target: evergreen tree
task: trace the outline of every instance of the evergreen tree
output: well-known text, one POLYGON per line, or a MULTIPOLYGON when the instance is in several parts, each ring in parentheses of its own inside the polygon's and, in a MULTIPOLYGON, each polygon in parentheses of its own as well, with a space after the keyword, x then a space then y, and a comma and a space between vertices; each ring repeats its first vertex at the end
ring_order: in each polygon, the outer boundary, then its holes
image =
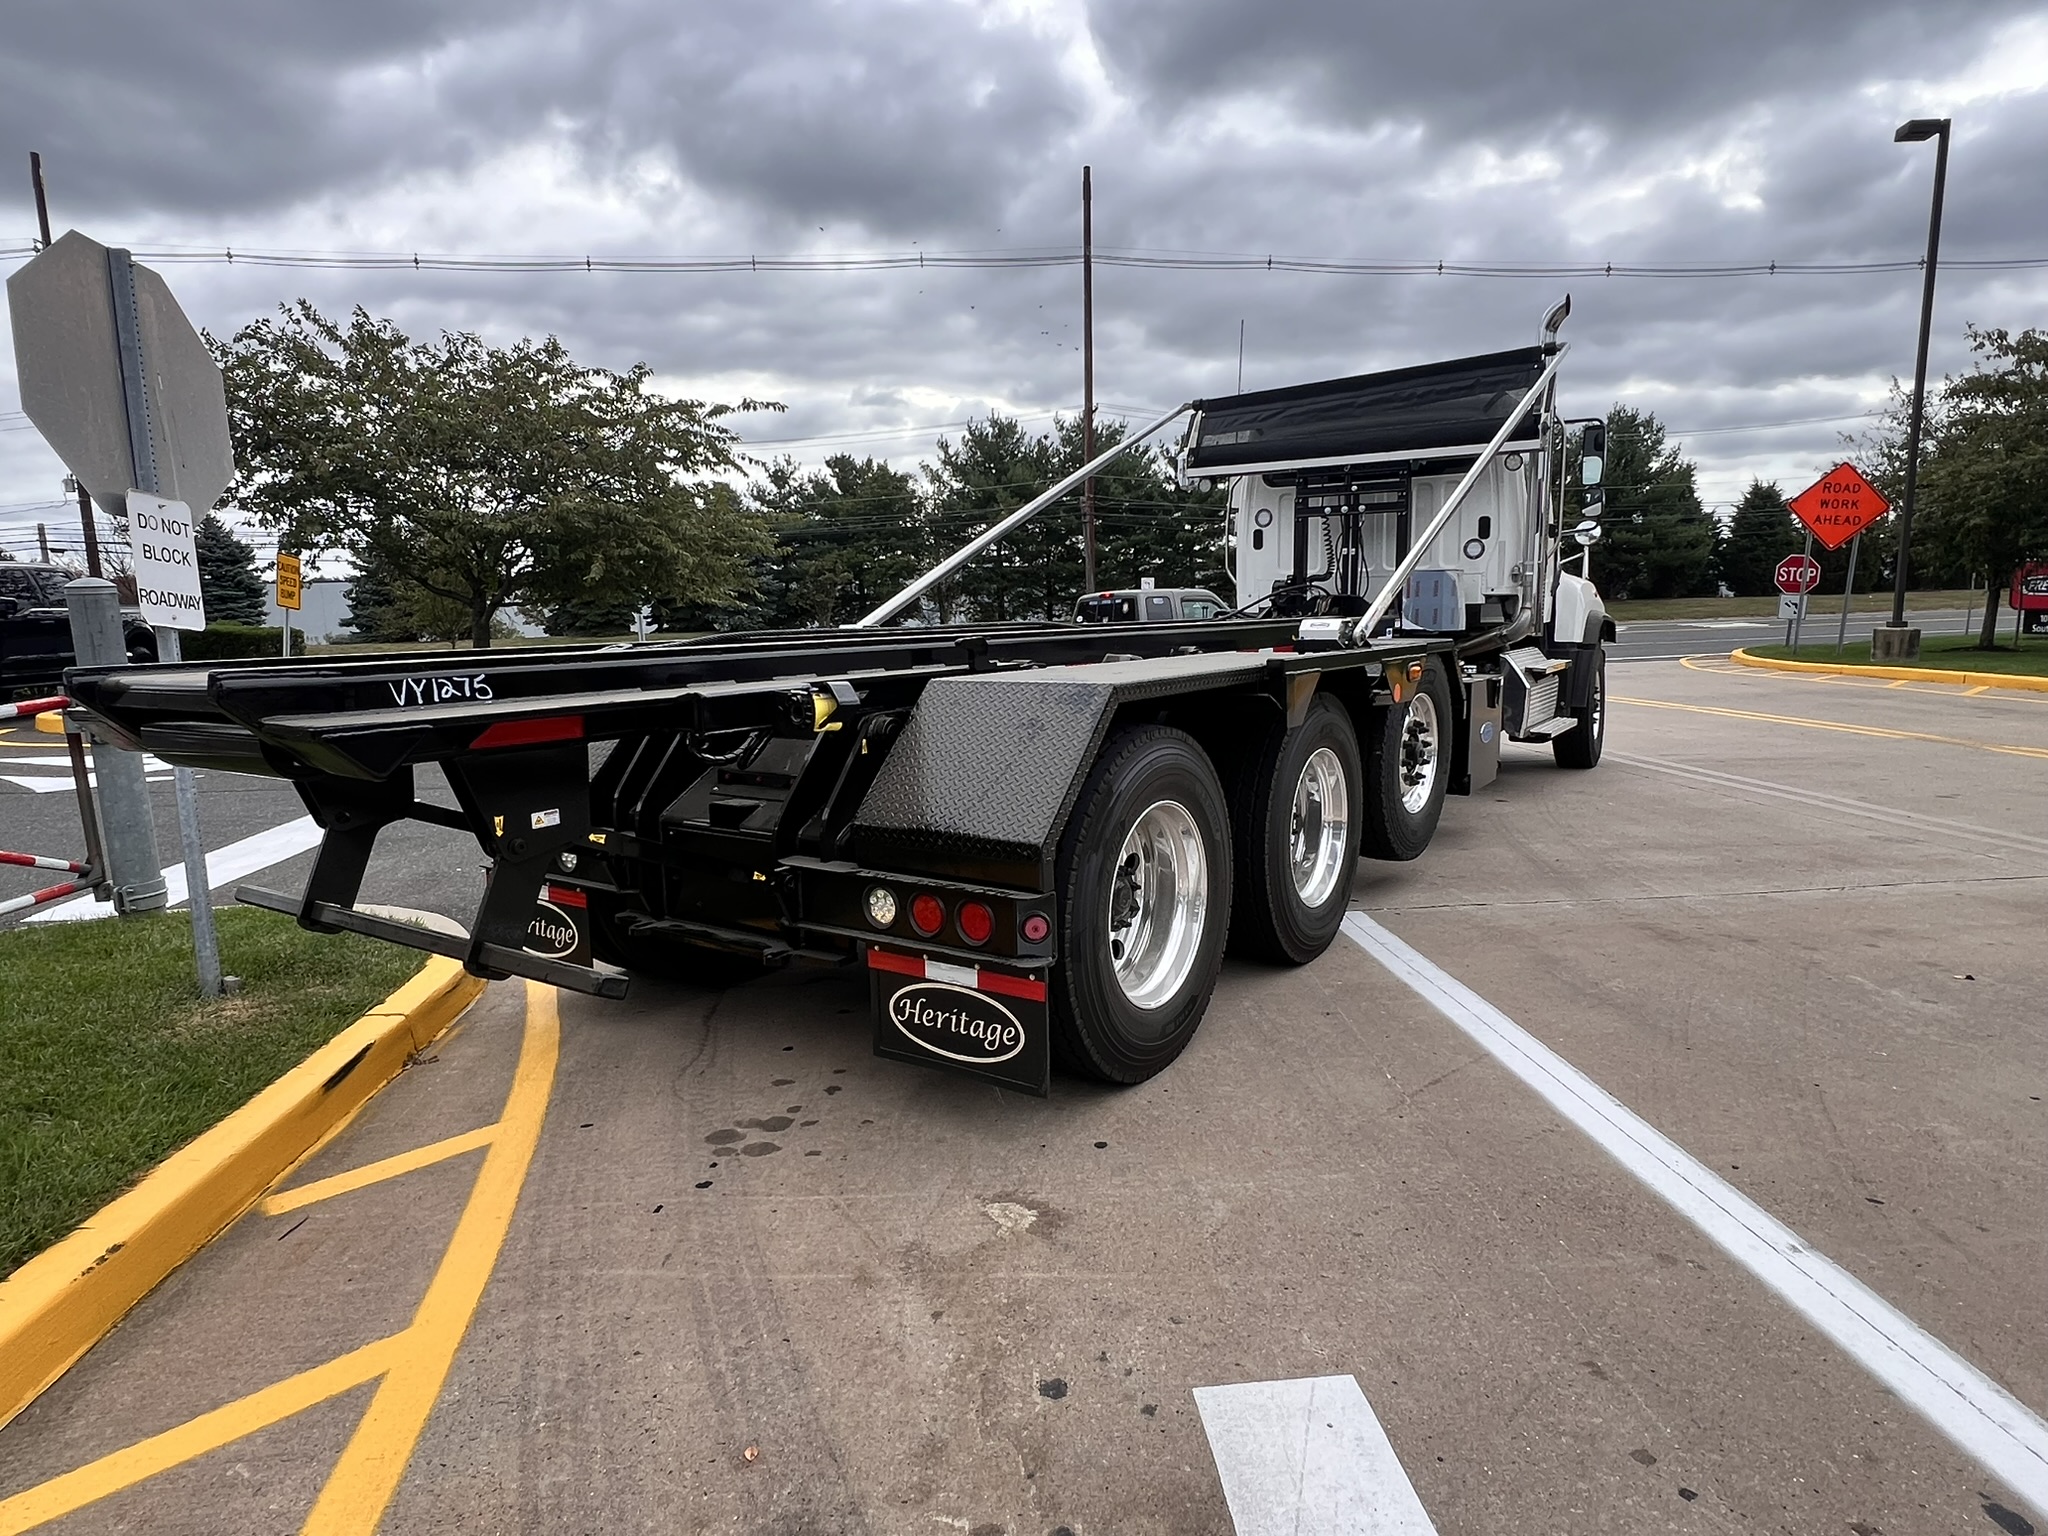
POLYGON ((207 621, 262 625, 266 616, 265 585, 255 571, 253 549, 241 540, 210 510, 202 517, 195 532, 195 548, 207 621))
MULTIPOLYGON (((1660 598, 1714 594, 1719 525, 1699 502, 1695 466, 1666 441, 1665 429, 1652 413, 1617 404, 1607 416, 1607 455, 1603 478, 1606 502, 1603 539, 1592 547, 1591 575, 1604 595, 1611 598, 1660 598)), ((1575 490, 1567 499, 1569 516, 1575 521, 1583 498, 1575 490)))
POLYGON ((1753 479, 1735 510, 1722 545, 1719 567, 1720 579, 1736 596, 1760 596, 1775 593, 1775 570, 1781 559, 1801 549, 1804 537, 1777 484, 1753 479))

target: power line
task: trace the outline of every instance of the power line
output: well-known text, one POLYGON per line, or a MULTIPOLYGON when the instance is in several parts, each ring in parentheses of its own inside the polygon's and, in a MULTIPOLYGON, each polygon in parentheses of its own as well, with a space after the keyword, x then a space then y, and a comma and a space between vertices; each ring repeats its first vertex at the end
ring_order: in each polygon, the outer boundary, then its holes
MULTIPOLYGON (((824 252, 640 258, 584 255, 287 250, 240 247, 165 246, 135 250, 137 258, 160 264, 218 264, 290 269, 461 272, 632 274, 798 273, 927 270, 1031 270, 1080 266, 1082 252, 1062 247, 999 251, 824 252)), ((1130 248, 1095 250, 1093 260, 1100 265, 1146 270, 1285 272, 1328 275, 1529 278, 1721 278, 1909 273, 1924 269, 1924 257, 1852 261, 1745 260, 1714 262, 1519 261, 1321 258, 1247 253, 1158 252, 1130 248)), ((1942 264, 1949 270, 1999 271, 2048 269, 2048 256, 1949 258, 1942 264)), ((23 259, 35 253, 33 241, 0 247, 0 259, 23 259)))

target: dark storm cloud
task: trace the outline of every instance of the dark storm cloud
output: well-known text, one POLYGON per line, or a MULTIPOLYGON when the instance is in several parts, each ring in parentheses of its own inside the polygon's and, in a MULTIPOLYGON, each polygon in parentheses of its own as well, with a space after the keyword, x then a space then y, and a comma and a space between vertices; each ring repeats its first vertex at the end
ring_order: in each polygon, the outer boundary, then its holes
POLYGON ((1973 56, 1990 26, 2027 10, 2019 0, 1963 5, 1847 0, 1637 0, 1548 0, 1541 4, 1494 0, 1151 0, 1091 0, 1090 23, 1106 56, 1150 102, 1168 111, 1198 111, 1207 97, 1238 92, 1287 97, 1304 118, 1351 123, 1411 119, 1448 140, 1574 124, 1607 125, 1633 132, 1692 122, 1769 95, 1797 94, 1826 99, 1874 74, 1939 73, 1973 56))
POLYGON ((0 62, 0 141, 40 147, 74 212, 253 212, 431 171, 461 171, 520 142, 571 142, 598 177, 659 156, 701 188, 761 212, 785 231, 838 223, 905 239, 992 223, 1049 138, 1072 123, 1074 91, 1024 29, 939 0, 853 5, 814 0, 769 6, 516 0, 273 5, 247 0, 147 6, 100 3, 28 7, 0 62))

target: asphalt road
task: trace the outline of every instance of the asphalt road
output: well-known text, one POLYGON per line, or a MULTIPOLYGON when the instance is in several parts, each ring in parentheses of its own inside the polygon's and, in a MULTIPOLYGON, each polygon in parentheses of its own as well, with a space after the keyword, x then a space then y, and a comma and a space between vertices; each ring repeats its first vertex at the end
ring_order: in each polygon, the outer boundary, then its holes
MULTIPOLYGON (((1786 637, 1785 622, 1769 618, 1642 621, 1619 623, 1617 641, 1609 647, 1612 659, 1631 661, 1722 654, 1743 645, 1782 643, 1786 637)), ((1816 660, 1832 659, 1840 626, 1839 595, 1831 601, 1824 595, 1811 598, 1801 648, 1812 645, 1816 660)), ((1927 635, 1959 634, 1975 625, 1966 610, 1911 611, 1907 618, 1927 635)), ((1851 614, 1847 627, 1847 643, 1864 642, 1861 659, 1868 661, 1867 645, 1872 629, 1888 621, 1888 614, 1851 614)))
POLYGON ((1450 803, 1436 844, 1414 865, 1361 865, 1358 934, 1299 971, 1231 963, 1197 1041, 1167 1074, 1129 1091, 1059 1080, 1045 1102, 870 1057, 861 987, 833 973, 791 972, 721 994, 640 985, 624 1004, 562 997, 497 985, 452 1037, 288 1182, 296 1188, 491 1125, 418 1169, 243 1222, 186 1268, 0 1437, 0 1533, 51 1486, 94 1493, 51 1530, 193 1532, 386 1530, 1091 1533, 1244 1531, 1245 1467, 1356 1430, 1304 1479, 1413 1509, 1401 1531, 2023 1533, 2048 1517, 1922 1417, 1956 1402, 1880 1384, 1877 1357, 1924 1339, 2011 1394, 2022 1430, 2048 1407, 2039 1277, 2048 1271, 2048 1073, 2040 915, 2048 888, 2048 698, 1646 662, 1614 678, 1608 761, 1583 775, 1516 748, 1490 791, 1450 803), (1838 1274, 1898 1311, 1883 1348, 1827 1333, 1782 1267, 1838 1274), (1389 1454, 1384 1459, 1348 1398, 1289 1419, 1259 1383, 1350 1377, 1389 1454), (1791 1230, 1739 1263, 1723 1218, 1750 1202, 1791 1230), (254 1393, 325 1370, 330 1390, 284 1415, 254 1393), (1222 1386, 1269 1406, 1234 1420, 1193 1394, 1222 1386), (1581 1109, 1530 1085, 1583 1073, 1581 1109), (1701 1200, 1674 1206, 1668 1168, 1685 1165, 1701 1200), (157 1434, 166 1465, 122 1455, 157 1434), (450 1308, 467 1274, 481 1299, 450 1308))

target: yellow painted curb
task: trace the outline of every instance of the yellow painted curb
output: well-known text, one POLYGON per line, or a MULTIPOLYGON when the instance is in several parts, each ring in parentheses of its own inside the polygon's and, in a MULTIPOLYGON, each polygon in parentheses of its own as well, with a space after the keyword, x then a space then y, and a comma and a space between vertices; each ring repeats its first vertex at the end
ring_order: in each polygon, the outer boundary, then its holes
POLYGON ((436 956, 409 982, 226 1119, 169 1157, 71 1234, 0 1282, 0 1425, 5 1425, 62 1374, 161 1281, 249 1208, 281 1175, 340 1128, 471 1003, 487 984, 450 959, 436 956))
POLYGON ((33 717, 35 731, 61 736, 65 733, 63 712, 58 709, 39 713, 33 717))
POLYGON ((1934 682, 2048 693, 2048 677, 1987 673, 1911 667, 1804 662, 1762 657, 1739 648, 1731 652, 1731 660, 1741 665, 1764 669, 1849 676, 1864 676, 1893 680, 1934 682))

